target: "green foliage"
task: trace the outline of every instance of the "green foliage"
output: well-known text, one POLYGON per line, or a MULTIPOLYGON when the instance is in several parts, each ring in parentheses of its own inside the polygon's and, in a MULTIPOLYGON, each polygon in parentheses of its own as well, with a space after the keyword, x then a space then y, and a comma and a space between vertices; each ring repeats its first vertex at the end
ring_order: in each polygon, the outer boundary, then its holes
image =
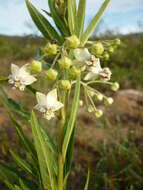
POLYGON ((32 5, 29 0, 26 0, 26 4, 28 8, 30 14, 33 20, 38 28, 44 36, 45 37, 49 40, 51 40, 56 39, 60 44, 62 41, 62 39, 57 32, 52 26, 48 20, 32 5))

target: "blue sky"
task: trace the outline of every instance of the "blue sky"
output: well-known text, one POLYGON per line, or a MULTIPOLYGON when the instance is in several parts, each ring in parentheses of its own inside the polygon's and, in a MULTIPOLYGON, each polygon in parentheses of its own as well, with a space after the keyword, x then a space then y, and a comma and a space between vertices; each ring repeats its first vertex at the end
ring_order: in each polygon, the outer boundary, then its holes
MULTIPOLYGON (((100 32, 103 33, 107 30, 112 30, 115 32, 120 32, 124 34, 132 32, 138 32, 143 31, 143 0, 111 0, 111 2, 105 14, 104 15, 102 23, 100 26, 100 32)), ((35 33, 35 28, 31 28, 26 25, 28 25, 33 26, 32 21, 30 17, 26 8, 25 1, 23 0, 0 0, 1 1, 0 6, 0 34, 15 35, 21 35, 26 34, 35 33)), ((87 0, 86 21, 86 25, 95 14, 100 6, 103 2, 103 0, 87 0)), ((32 3, 40 9, 48 9, 48 0, 31 0, 32 3)))

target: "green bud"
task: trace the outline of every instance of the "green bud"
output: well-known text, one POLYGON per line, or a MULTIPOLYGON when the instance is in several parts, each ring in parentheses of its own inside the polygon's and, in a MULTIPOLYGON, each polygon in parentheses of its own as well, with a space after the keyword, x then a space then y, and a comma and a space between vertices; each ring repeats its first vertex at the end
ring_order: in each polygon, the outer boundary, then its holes
POLYGON ((99 118, 103 115, 103 111, 99 109, 97 111, 96 109, 95 115, 98 119, 99 118))
POLYGON ((91 113, 95 110, 94 109, 93 106, 90 105, 87 109, 88 112, 91 113))
POLYGON ((50 69, 46 71, 45 74, 48 79, 54 81, 56 80, 58 73, 57 71, 53 69, 50 69))
POLYGON ((52 56, 57 54, 57 46, 58 45, 49 43, 46 48, 45 50, 48 55, 48 56, 52 56))
POLYGON ((91 48, 91 53, 94 55, 98 56, 102 55, 104 51, 104 47, 102 43, 100 42, 96 42, 98 43, 94 43, 91 48))
POLYGON ((59 60, 58 60, 60 68, 61 69, 63 69, 68 70, 72 64, 71 58, 70 60, 68 57, 63 57, 59 60))
POLYGON ((97 101, 102 101, 104 97, 101 93, 97 93, 99 94, 95 94, 95 97, 97 101))
POLYGON ((115 39, 115 44, 118 45, 122 44, 121 43, 121 40, 118 38, 115 39))
POLYGON ((35 73, 40 73, 42 70, 42 63, 39 61, 33 60, 35 61, 32 61, 30 68, 32 73, 37 74, 35 73))
POLYGON ((72 35, 71 37, 68 37, 66 42, 68 47, 74 49, 78 48, 78 47, 80 44, 80 42, 76 35, 72 35))
POLYGON ((110 98, 105 98, 104 100, 104 104, 107 106, 112 105, 114 101, 113 98, 109 97, 110 98))
POLYGON ((116 92, 119 88, 119 86, 120 88, 119 83, 116 82, 111 85, 111 90, 112 90, 116 92))
POLYGON ((110 57, 108 53, 106 51, 103 55, 104 60, 107 61, 108 61, 110 57))
POLYGON ((66 90, 70 90, 71 88, 71 84, 69 80, 62 80, 61 79, 60 84, 61 89, 66 90))
POLYGON ((83 105, 83 101, 81 100, 79 100, 79 106, 82 107, 83 105))
POLYGON ((114 49, 111 45, 108 50, 111 54, 112 53, 114 52, 114 49))
POLYGON ((70 69, 70 76, 71 74, 72 78, 77 78, 80 74, 81 72, 82 71, 74 66, 70 69))

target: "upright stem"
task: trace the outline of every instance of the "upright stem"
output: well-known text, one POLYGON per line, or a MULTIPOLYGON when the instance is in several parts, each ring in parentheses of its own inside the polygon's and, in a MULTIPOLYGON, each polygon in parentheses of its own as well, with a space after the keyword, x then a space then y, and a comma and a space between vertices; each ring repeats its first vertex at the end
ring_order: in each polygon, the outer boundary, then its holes
MULTIPOLYGON (((63 179, 64 181, 63 176, 64 166, 64 162, 62 154, 62 150, 63 134, 63 130, 65 122, 65 116, 66 114, 65 109, 65 105, 61 110, 61 118, 59 128, 59 148, 58 163, 59 167, 58 168, 58 190, 63 190, 63 179)), ((63 101, 65 104, 65 93, 63 97, 63 101)))

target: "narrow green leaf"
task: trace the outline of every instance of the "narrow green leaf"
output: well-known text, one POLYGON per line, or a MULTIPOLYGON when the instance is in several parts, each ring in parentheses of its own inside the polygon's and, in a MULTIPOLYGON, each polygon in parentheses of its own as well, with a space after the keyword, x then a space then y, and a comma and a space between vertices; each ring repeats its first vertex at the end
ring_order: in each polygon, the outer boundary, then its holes
POLYGON ((31 152, 34 159, 36 155, 35 149, 32 143, 27 137, 24 133, 23 129, 22 128, 14 118, 14 117, 11 112, 10 112, 8 107, 3 98, 0 97, 0 101, 2 105, 3 105, 7 112, 9 116, 9 118, 10 118, 13 125, 16 130, 18 135, 21 140, 21 141, 26 149, 28 151, 29 151, 30 154, 31 152))
POLYGON ((76 8, 75 7, 75 3, 73 3, 73 0, 68 0, 68 21, 71 34, 74 34, 75 24, 75 19, 76 13, 75 12, 76 8))
POLYGON ((4 181, 5 185, 10 189, 8 190, 15 190, 15 187, 7 180, 4 181))
POLYGON ((105 0, 98 12, 92 20, 86 30, 82 37, 81 43, 82 47, 87 41, 91 35, 94 30, 96 26, 100 20, 102 16, 110 1, 111 0, 105 0))
POLYGON ((71 136, 69 145, 68 146, 66 159, 64 169, 65 170, 64 173, 65 178, 66 178, 71 168, 72 160, 73 151, 74 143, 75 137, 74 139, 75 129, 75 125, 71 136))
POLYGON ((22 106, 20 105, 14 100, 8 97, 8 95, 2 87, 0 84, 0 93, 5 103, 11 110, 12 111, 18 114, 24 118, 24 119, 29 120, 30 118, 30 113, 24 110, 22 106))
MULTIPOLYGON (((39 165, 43 166, 39 169, 41 169, 41 176, 43 172, 44 167, 45 168, 48 170, 50 186, 49 188, 48 186, 49 190, 51 186, 52 190, 55 190, 55 186, 56 176, 54 168, 54 164, 55 160, 51 151, 50 150, 49 146, 46 141, 45 138, 45 137, 41 131, 41 127, 39 125, 35 115, 34 112, 32 112, 31 119, 32 132, 35 144, 35 149, 36 147, 39 163, 39 165), (42 164, 45 163, 44 165, 42 164)), ((47 185, 48 180, 48 176, 43 176, 45 181, 45 178, 47 178, 46 183, 47 185)))
POLYGON ((22 182, 22 179, 19 179, 19 183, 22 189, 23 190, 30 190, 26 185, 23 180, 22 182))
POLYGON ((22 168, 29 173, 33 175, 34 175, 34 174, 32 170, 30 165, 24 160, 17 155, 11 150, 10 151, 10 152, 13 158, 18 165, 18 166, 22 168))
POLYGON ((67 127, 64 138, 63 142, 62 151, 64 159, 65 159, 67 151, 69 145, 73 130, 74 130, 74 128, 77 112, 79 103, 80 89, 80 76, 77 80, 76 84, 74 97, 72 105, 71 113, 69 121, 67 127))
POLYGON ((16 173, 16 171, 2 163, 0 163, 0 180, 3 181, 10 181, 14 183, 14 182, 18 181, 19 177, 19 173, 16 173))
POLYGON ((50 40, 56 39, 60 45, 63 42, 61 37, 57 32, 52 26, 48 20, 32 5, 29 0, 26 0, 26 4, 30 14, 34 22, 38 28, 44 36, 45 37, 50 40))
POLYGON ((90 175, 90 170, 88 168, 88 172, 86 182, 84 189, 84 190, 88 190, 89 183, 90 175))
POLYGON ((76 34, 79 38, 80 40, 81 38, 83 33, 84 27, 85 15, 86 1, 87 0, 79 0, 79 2, 77 14, 76 30, 76 34))
POLYGON ((58 29, 62 35, 62 36, 66 37, 69 36, 69 31, 64 20, 59 13, 58 10, 55 5, 56 5, 56 1, 54 0, 48 0, 49 7, 51 12, 52 17, 58 29))

